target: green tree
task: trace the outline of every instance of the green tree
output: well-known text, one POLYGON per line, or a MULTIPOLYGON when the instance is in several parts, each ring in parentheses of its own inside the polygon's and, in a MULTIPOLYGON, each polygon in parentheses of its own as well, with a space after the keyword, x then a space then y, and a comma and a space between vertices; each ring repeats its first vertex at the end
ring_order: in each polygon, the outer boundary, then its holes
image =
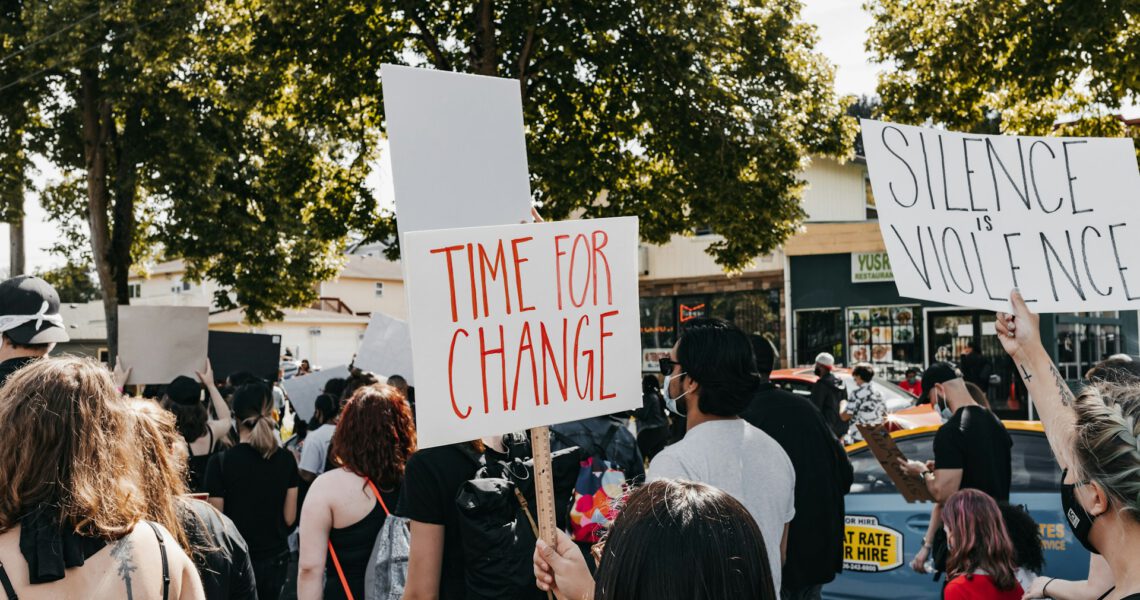
MULTIPOLYGON (((796 0, 713 0, 697 3, 668 0, 502 0, 366 3, 355 0, 274 0, 279 18, 273 22, 287 49, 315 60, 295 60, 294 85, 311 91, 302 100, 316 111, 366 116, 371 127, 382 128, 381 87, 376 75, 394 45, 400 63, 518 79, 523 98, 532 189, 546 216, 558 219, 580 210, 586 217, 639 215, 644 239, 658 243, 701 226, 724 236, 709 251, 727 269, 738 269, 782 243, 802 222, 799 174, 809 153, 849 156, 855 125, 833 93, 833 68, 814 49, 815 29, 801 20, 796 0)), ((370 238, 394 242, 391 214, 368 232, 370 238)), ((472 152, 478 152, 480 140, 470 140, 472 152)))
POLYGON ((101 298, 101 290, 92 277, 90 266, 72 262, 68 262, 63 266, 36 273, 55 288, 62 303, 84 303, 101 298))
POLYGON ((955 0, 868 0, 866 7, 874 17, 867 47, 877 61, 889 67, 878 83, 884 111, 891 118, 914 125, 929 121, 955 130, 986 133, 1049 134, 1108 136, 1133 135, 1116 116, 1124 103, 1136 101, 1140 83, 1140 4, 1134 0, 1049 0, 985 0, 962 2, 955 0))
MULTIPOLYGON (((222 308, 241 306, 252 323, 280 316, 280 307, 304 305, 315 296, 314 284, 335 274, 347 232, 370 226, 374 200, 363 191, 364 170, 345 157, 353 150, 345 124, 298 111, 304 89, 288 88, 286 74, 293 64, 274 59, 281 48, 272 37, 272 16, 262 1, 148 0, 3 0, 4 24, 0 27, 5 53, 0 62, 0 164, 21 164, 31 152, 40 154, 66 174, 63 182, 44 192, 45 202, 72 235, 66 244, 78 248, 76 237, 86 238, 102 292, 112 354, 116 353, 117 306, 128 301, 128 276, 137 261, 153 255, 186 259, 189 279, 211 278, 222 285, 215 302, 222 308)), ((27 170, 5 170, 1 197, 9 210, 27 185, 27 170)))

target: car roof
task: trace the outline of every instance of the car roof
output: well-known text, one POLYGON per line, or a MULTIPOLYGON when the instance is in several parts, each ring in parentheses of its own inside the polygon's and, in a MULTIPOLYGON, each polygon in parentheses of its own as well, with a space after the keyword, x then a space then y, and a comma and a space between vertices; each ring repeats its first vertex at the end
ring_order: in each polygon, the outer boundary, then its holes
MULTIPOLYGON (((1007 420, 1002 421, 1007 430, 1040 433, 1044 434, 1044 429, 1041 421, 1007 420)), ((890 433, 891 437, 895 439, 904 439, 913 436, 937 431, 941 426, 926 426, 917 428, 894 431, 890 433)), ((868 444, 864 441, 860 441, 846 447, 846 452, 852 452, 865 448, 868 444)))

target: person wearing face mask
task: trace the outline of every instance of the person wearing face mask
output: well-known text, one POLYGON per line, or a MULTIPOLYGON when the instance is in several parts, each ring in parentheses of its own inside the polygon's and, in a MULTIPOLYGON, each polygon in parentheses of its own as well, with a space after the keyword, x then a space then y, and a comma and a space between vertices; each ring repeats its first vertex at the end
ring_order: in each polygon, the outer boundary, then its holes
POLYGON ((1098 598, 1105 600, 1140 600, 1140 554, 1134 550, 1140 539, 1140 386, 1132 376, 1089 377, 1094 380, 1075 397, 1055 366, 1040 340, 1038 316, 1030 311, 1020 293, 1015 289, 1011 295, 1012 313, 998 313, 997 332, 1004 349, 1013 359, 1033 399, 1052 449, 1062 469, 1061 504, 1067 523, 1077 540, 1088 550, 1101 556, 1091 562, 1089 579, 1083 586, 1065 585, 1080 583, 1038 579, 1026 594, 1025 598, 1098 598), (1092 585, 1100 585, 1099 589, 1087 589, 1092 585))
POLYGON ((822 414, 829 428, 838 438, 842 438, 848 431, 848 425, 840 416, 840 407, 842 402, 847 399, 848 393, 843 383, 832 372, 835 365, 835 358, 827 352, 818 354, 815 361, 814 373, 818 378, 811 388, 811 401, 822 414))
POLYGON ((904 380, 899 382, 898 385, 901 389, 910 393, 917 397, 922 397, 923 393, 922 382, 917 379, 918 374, 918 370, 912 367, 906 370, 904 380))
POLYGON ((662 391, 669 410, 686 416, 687 431, 684 438, 660 452, 650 464, 646 480, 679 479, 709 484, 727 492, 745 506, 757 523, 763 535, 776 589, 781 589, 783 559, 786 553, 788 528, 796 513, 794 504, 795 472, 788 455, 772 437, 739 417, 750 404, 761 383, 751 342, 746 334, 732 323, 718 319, 699 318, 689 321, 668 357, 659 360, 666 378, 662 391))
POLYGON ((980 406, 971 396, 961 375, 948 363, 935 363, 925 370, 922 379, 926 393, 944 421, 934 438, 934 460, 924 464, 916 461, 902 461, 903 468, 912 475, 921 477, 936 502, 931 512, 930 523, 921 548, 910 565, 917 571, 924 573, 927 559, 933 557, 936 572, 946 572, 946 538, 941 521, 941 505, 959 489, 976 489, 987 494, 999 503, 1008 501, 1010 492, 1012 440, 1001 421, 991 412, 980 406))

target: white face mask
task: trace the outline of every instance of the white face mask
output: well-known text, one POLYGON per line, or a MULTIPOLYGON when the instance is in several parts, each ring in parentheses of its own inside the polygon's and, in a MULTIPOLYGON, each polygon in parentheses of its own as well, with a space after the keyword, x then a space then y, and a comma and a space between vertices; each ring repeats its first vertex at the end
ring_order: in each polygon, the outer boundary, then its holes
POLYGON ((678 407, 678 401, 692 390, 688 390, 676 397, 672 397, 670 390, 672 381, 677 378, 684 376, 684 372, 675 376, 671 375, 665 376, 663 384, 663 394, 667 409, 671 412, 680 416, 686 415, 678 407))
POLYGON ((935 390, 936 397, 935 399, 937 408, 939 408, 939 413, 943 422, 946 422, 953 417, 953 413, 948 405, 948 403, 942 395, 938 394, 937 390, 935 390))

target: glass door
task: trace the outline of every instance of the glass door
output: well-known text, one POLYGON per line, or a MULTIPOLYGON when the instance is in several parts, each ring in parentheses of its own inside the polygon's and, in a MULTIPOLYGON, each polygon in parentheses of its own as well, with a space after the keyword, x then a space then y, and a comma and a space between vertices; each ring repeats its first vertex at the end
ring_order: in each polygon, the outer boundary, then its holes
POLYGON ((967 381, 977 386, 992 410, 1003 418, 1025 418, 1028 414, 1026 402, 1027 392, 1015 372, 1013 362, 1003 350, 995 328, 996 318, 993 312, 963 310, 959 311, 932 311, 928 313, 927 330, 927 351, 930 362, 951 362, 959 368, 967 381), (967 356, 968 348, 972 344, 977 350, 977 356, 967 356))

